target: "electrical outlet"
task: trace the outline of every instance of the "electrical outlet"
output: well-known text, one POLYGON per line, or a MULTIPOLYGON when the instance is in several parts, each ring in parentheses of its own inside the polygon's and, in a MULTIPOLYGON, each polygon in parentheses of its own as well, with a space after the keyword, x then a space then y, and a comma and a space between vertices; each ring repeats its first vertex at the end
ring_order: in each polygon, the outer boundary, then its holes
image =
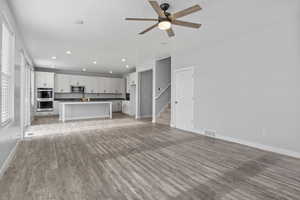
POLYGON ((204 133, 206 136, 215 138, 216 136, 216 131, 210 130, 205 130, 204 133))

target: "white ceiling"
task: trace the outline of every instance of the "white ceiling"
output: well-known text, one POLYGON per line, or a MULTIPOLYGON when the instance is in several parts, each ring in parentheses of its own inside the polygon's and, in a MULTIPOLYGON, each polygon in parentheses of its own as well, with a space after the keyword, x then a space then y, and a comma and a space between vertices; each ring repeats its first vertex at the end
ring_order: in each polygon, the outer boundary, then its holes
MULTIPOLYGON (((145 0, 43 0, 10 0, 10 4, 17 19, 27 47, 34 60, 35 65, 41 67, 49 67, 53 65, 58 69, 79 71, 84 67, 90 72, 108 73, 111 69, 114 73, 125 73, 128 69, 124 65, 129 64, 132 68, 145 59, 154 58, 170 55, 173 50, 185 51, 187 49, 194 49, 212 45, 256 31, 268 25, 270 20, 280 20, 279 10, 285 9, 286 5, 293 6, 293 4, 285 4, 285 0, 191 0, 187 1, 179 0, 157 0, 161 3, 168 1, 171 5, 170 11, 174 12, 198 4, 204 9, 204 10, 181 19, 204 24, 199 30, 179 27, 174 27, 176 38, 169 39, 165 33, 156 29, 142 36, 137 34, 154 23, 152 22, 129 22, 124 20, 125 17, 156 17, 156 13, 145 0), (84 20, 84 25, 76 25, 75 21, 80 19, 84 20), (127 59, 126 63, 120 62, 123 57, 127 59), (72 55, 65 54, 67 50, 72 51, 72 55), (58 60, 52 60, 51 56, 56 56, 58 60), (91 62, 97 61, 96 66, 91 62)), ((296 6, 297 0, 291 0, 296 6)))

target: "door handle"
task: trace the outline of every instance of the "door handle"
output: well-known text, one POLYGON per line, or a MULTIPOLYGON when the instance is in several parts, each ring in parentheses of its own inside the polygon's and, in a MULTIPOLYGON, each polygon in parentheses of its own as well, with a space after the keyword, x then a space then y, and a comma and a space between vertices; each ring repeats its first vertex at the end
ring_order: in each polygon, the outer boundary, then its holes
POLYGON ((178 104, 178 101, 173 102, 176 104, 178 104))

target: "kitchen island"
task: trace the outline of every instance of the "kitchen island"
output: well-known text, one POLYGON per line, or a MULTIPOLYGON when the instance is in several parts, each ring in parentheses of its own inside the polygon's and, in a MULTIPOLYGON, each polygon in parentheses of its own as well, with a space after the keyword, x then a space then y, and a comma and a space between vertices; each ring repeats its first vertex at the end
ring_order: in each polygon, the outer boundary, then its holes
POLYGON ((59 120, 64 122, 70 120, 90 119, 97 118, 108 118, 112 119, 112 102, 104 101, 100 101, 102 102, 60 102, 59 105, 59 120))

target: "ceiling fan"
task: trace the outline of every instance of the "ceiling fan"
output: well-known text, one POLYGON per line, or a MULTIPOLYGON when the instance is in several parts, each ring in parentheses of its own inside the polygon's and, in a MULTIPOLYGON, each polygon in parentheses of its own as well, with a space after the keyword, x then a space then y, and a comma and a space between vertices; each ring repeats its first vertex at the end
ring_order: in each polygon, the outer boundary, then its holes
POLYGON ((175 36, 175 34, 172 28, 172 24, 197 29, 201 27, 201 24, 200 24, 189 22, 178 20, 177 19, 191 14, 193 13, 201 10, 201 7, 198 5, 196 5, 173 14, 167 12, 170 6, 168 3, 164 3, 160 5, 159 5, 157 1, 153 0, 148 0, 148 1, 152 7, 156 12, 158 14, 158 18, 127 18, 124 20, 135 21, 153 21, 158 22, 145 30, 139 33, 140 34, 144 34, 157 27, 162 30, 166 31, 169 37, 171 37, 175 36))

